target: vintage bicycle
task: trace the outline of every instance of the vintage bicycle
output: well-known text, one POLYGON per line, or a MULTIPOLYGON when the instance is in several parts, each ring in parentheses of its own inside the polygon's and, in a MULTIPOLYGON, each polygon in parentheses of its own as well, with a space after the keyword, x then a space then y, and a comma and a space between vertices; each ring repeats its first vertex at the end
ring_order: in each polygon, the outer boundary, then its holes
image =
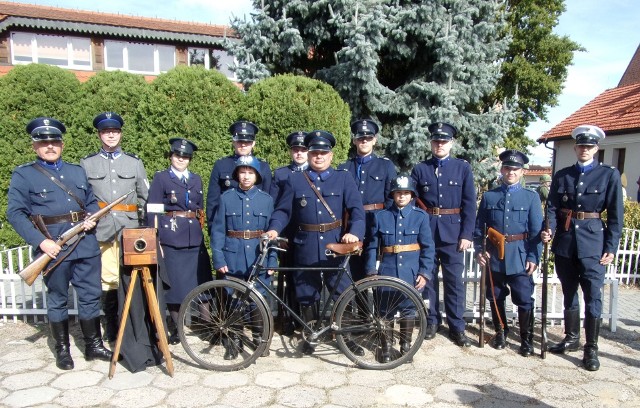
MULTIPOLYGON (((188 355, 199 364, 208 369, 223 371, 239 370, 250 365, 269 348, 274 330, 274 320, 269 305, 257 288, 283 306, 300 325, 303 338, 314 346, 321 342, 336 341, 338 348, 358 367, 378 370, 391 369, 411 360, 422 344, 426 328, 426 313, 421 296, 414 288, 397 278, 378 276, 370 277, 354 282, 347 270, 350 257, 362 253, 362 243, 352 244, 327 244, 326 253, 327 257, 344 257, 337 267, 286 267, 266 268, 264 264, 271 251, 283 251, 284 238, 269 240, 266 236, 261 239, 261 252, 252 268, 247 282, 230 277, 203 283, 194 289, 187 295, 180 308, 178 331, 181 343, 188 355), (268 283, 258 278, 261 271, 268 270, 290 272, 299 270, 320 272, 325 271, 337 271, 340 277, 347 276, 350 284, 340 295, 335 302, 325 301, 317 321, 306 322, 273 291, 268 283), (411 333, 401 330, 401 323, 411 319, 411 333), (362 348, 364 355, 354 352, 354 344, 362 348), (408 346, 407 341, 409 336, 413 339, 408 346)), ((327 299, 333 299, 336 289, 327 299)))

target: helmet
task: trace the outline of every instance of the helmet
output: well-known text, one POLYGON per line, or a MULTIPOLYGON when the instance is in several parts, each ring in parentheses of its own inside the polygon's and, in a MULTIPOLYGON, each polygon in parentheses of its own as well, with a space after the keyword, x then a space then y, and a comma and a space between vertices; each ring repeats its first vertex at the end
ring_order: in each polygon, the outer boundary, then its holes
POLYGON ((551 181, 551 176, 547 174, 544 174, 540 177, 539 181, 542 182, 546 182, 551 181))
POLYGON ((238 181, 238 169, 241 167, 250 167, 254 169, 256 173, 256 184, 260 184, 262 180, 260 172, 260 162, 256 157, 252 156, 240 156, 237 160, 232 176, 234 180, 238 181))
POLYGON ((393 198, 393 193, 396 191, 410 191, 414 197, 417 196, 417 193, 415 181, 409 177, 405 176, 399 176, 392 180, 391 184, 390 197, 393 198))

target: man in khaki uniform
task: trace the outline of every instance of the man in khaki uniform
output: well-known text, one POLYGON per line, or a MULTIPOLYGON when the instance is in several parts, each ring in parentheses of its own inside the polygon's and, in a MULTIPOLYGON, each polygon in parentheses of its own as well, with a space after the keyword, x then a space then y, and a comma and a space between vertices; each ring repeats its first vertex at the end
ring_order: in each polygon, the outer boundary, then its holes
POLYGON ((116 339, 118 328, 118 291, 121 261, 120 239, 123 228, 134 228, 139 226, 138 207, 146 205, 149 185, 143 163, 137 156, 122 151, 121 147, 123 119, 115 112, 104 112, 95 117, 93 122, 101 141, 101 150, 82 159, 80 164, 84 169, 101 208, 133 189, 136 194, 131 194, 121 203, 115 206, 112 211, 99 221, 96 233, 102 256, 102 272, 101 276, 102 288, 102 308, 105 315, 105 337, 109 342, 116 339))

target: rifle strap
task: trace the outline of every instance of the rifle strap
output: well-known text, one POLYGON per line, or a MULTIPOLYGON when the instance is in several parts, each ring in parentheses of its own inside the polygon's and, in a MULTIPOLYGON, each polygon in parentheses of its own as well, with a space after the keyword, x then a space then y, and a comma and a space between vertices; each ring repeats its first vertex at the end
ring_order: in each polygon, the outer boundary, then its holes
POLYGON ((337 219, 335 215, 329 206, 309 177, 306 171, 302 171, 305 178, 309 184, 311 188, 317 197, 327 210, 330 215, 335 222, 337 219))
POLYGON ((487 269, 489 277, 490 282, 490 286, 492 295, 492 299, 496 312, 501 329, 504 330, 505 325, 504 324, 497 302, 495 294, 495 290, 492 276, 492 272, 489 264, 487 261, 487 269))
POLYGON ((78 204, 83 211, 85 210, 84 204, 80 198, 76 195, 64 184, 49 173, 39 164, 36 163, 33 167, 44 175, 74 199, 78 204))

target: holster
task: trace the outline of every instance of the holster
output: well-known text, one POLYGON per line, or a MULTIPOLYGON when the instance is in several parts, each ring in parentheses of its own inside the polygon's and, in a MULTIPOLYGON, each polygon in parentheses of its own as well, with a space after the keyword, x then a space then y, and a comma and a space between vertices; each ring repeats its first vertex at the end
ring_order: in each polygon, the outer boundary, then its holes
POLYGON ((53 239, 48 230, 43 220, 42 215, 38 214, 35 214, 30 216, 30 218, 34 226, 48 239, 53 240, 53 239))
POLYGON ((505 236, 496 230, 492 227, 487 228, 487 237, 497 250, 498 252, 498 260, 504 260, 504 256, 505 236))
POLYGON ((197 209, 196 212, 196 217, 200 223, 201 229, 204 228, 206 219, 205 213, 203 209, 197 209))

